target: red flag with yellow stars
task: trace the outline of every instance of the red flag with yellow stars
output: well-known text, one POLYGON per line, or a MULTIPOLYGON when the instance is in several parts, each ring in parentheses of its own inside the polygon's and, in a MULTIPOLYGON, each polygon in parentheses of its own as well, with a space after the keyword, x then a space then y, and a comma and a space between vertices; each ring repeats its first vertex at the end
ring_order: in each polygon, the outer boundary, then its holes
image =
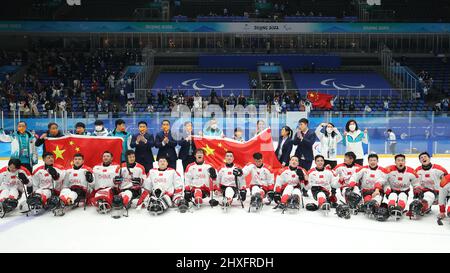
POLYGON ((317 109, 327 109, 329 110, 333 108, 331 102, 334 96, 323 93, 321 93, 313 91, 308 91, 307 95, 307 99, 311 102, 313 107, 317 109))
MULTIPOLYGON (((205 160, 217 170, 221 168, 224 164, 225 154, 228 151, 232 151, 234 155, 234 163, 241 168, 250 163, 254 162, 253 157, 253 153, 260 152, 263 156, 264 166, 274 173, 275 173, 282 167, 275 154, 273 144, 270 127, 246 142, 241 142, 233 140, 234 139, 205 136, 207 137, 194 136, 194 142, 196 147, 201 148, 205 151, 205 160)), ((250 181, 247 178, 247 183, 250 181)))
POLYGON ((73 158, 74 154, 79 153, 83 154, 85 163, 84 164, 85 166, 92 167, 102 162, 102 155, 104 151, 110 151, 113 155, 113 163, 120 164, 122 149, 122 138, 118 137, 108 137, 86 136, 71 135, 58 138, 45 140, 46 151, 53 153, 55 159, 55 163, 63 166, 66 168, 71 168, 73 163, 73 158))

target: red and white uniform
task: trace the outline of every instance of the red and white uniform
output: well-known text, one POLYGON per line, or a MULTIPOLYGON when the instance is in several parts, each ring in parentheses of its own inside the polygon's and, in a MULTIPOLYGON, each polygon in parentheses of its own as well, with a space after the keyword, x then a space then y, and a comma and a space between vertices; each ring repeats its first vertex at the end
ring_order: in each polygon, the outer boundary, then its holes
POLYGON ((420 186, 417 175, 414 170, 410 167, 405 167, 404 171, 399 171, 395 165, 394 165, 387 168, 388 172, 387 177, 387 182, 385 186, 385 192, 388 197, 388 205, 393 206, 397 205, 403 209, 405 209, 408 197, 408 193, 411 187, 415 188, 420 186))
POLYGON ((32 187, 31 174, 26 168, 22 167, 14 172, 9 171, 8 167, 0 168, 0 202, 3 202, 6 198, 13 199, 18 199, 19 193, 23 192, 23 182, 19 179, 18 174, 21 173, 25 174, 29 180, 28 187, 32 187))
POLYGON ((45 167, 45 165, 41 165, 33 171, 33 178, 32 176, 33 184, 33 189, 35 193, 40 194, 42 199, 42 203, 45 205, 48 198, 50 198, 52 194, 53 189, 58 196, 61 190, 63 182, 65 175, 65 171, 63 167, 58 165, 51 166, 56 170, 60 177, 55 181, 45 167))
POLYGON ((130 164, 127 169, 127 163, 122 163, 121 168, 121 172, 123 179, 122 183, 119 186, 120 191, 121 191, 119 195, 122 195, 123 203, 126 207, 132 198, 137 198, 140 194, 141 190, 141 186, 144 182, 147 176, 144 167, 138 163, 130 164), (141 182, 140 186, 132 184, 133 178, 139 178, 141 182))
POLYGON ((205 162, 198 164, 197 162, 193 162, 188 165, 186 169, 185 176, 185 182, 184 180, 185 187, 185 191, 189 191, 193 192, 194 199, 199 201, 203 199, 203 197, 208 195, 210 191, 210 187, 213 186, 212 179, 210 176, 209 168, 214 168, 209 164, 205 162))
POLYGON ((147 178, 144 183, 144 187, 147 191, 143 193, 138 203, 139 204, 143 201, 149 196, 149 192, 153 192, 158 189, 160 190, 162 194, 161 197, 167 196, 166 201, 168 201, 168 205, 170 206, 174 203, 176 204, 182 196, 183 189, 183 185, 180 174, 174 169, 170 168, 166 168, 165 170, 161 170, 157 168, 154 168, 149 171, 147 178))
MULTIPOLYGON (((423 200, 427 201, 427 206, 431 206, 434 202, 439 192, 440 184, 442 178, 448 174, 447 170, 443 167, 437 164, 431 164, 431 168, 425 170, 422 166, 416 167, 415 171, 418 176, 418 179, 420 184, 420 188, 423 193, 423 200)), ((426 209, 428 208, 423 208, 426 209)))
POLYGON ((235 175, 234 177, 233 170, 239 167, 234 164, 231 166, 224 165, 218 172, 217 180, 216 182, 224 192, 224 196, 229 199, 230 199, 234 198, 235 194, 236 193, 234 189, 239 190, 242 189, 240 190, 246 189, 246 184, 244 179, 244 175, 240 176, 237 177, 237 183, 238 181, 237 189, 236 188, 235 175))
POLYGON ((259 167, 252 163, 248 163, 243 169, 243 178, 250 174, 251 176, 251 181, 249 187, 251 190, 251 195, 259 192, 261 194, 261 198, 264 198, 265 193, 274 190, 274 174, 267 168, 263 165, 259 167))
POLYGON ((316 168, 312 168, 308 173, 308 189, 311 189, 311 192, 314 198, 317 202, 318 207, 320 207, 326 202, 328 197, 329 197, 331 192, 331 188, 335 188, 338 189, 341 185, 338 177, 332 169, 326 168, 320 170, 316 168))
MULTIPOLYGON (((67 169, 65 173, 65 176, 63 184, 63 188, 59 196, 62 201, 68 206, 70 199, 72 203, 78 198, 78 193, 74 190, 79 189, 87 193, 88 188, 89 184, 86 178, 86 172, 94 172, 91 168, 83 166, 79 168, 75 168, 67 169)), ((93 184, 95 180, 91 183, 93 184)))
POLYGON ((111 205, 113 196, 113 191, 112 189, 116 187, 113 181, 115 177, 119 175, 120 165, 111 165, 105 166, 102 164, 100 165, 94 166, 93 170, 94 178, 94 190, 91 196, 95 196, 91 203, 97 204, 99 200, 103 200, 107 202, 107 203, 111 205))
POLYGON ((449 199, 450 195, 450 174, 447 174, 442 180, 440 184, 439 199, 439 208, 441 213, 447 213, 447 216, 450 216, 450 203, 449 199))
MULTIPOLYGON (((359 185, 363 198, 365 203, 371 201, 373 192, 377 189, 381 192, 387 180, 387 175, 388 171, 382 167, 378 166, 374 169, 368 166, 364 166, 359 168, 351 177, 349 181, 349 186, 355 185, 359 185)), ((374 198, 377 202, 377 204, 380 204, 382 200, 381 194, 374 198)))
POLYGON ((275 192, 280 193, 282 192, 281 202, 285 204, 288 200, 291 195, 296 195, 301 196, 301 191, 300 191, 303 183, 304 187, 308 183, 306 182, 307 176, 306 171, 300 167, 292 169, 288 166, 281 169, 279 174, 276 178, 275 188, 275 192), (300 180, 297 174, 297 169, 301 169, 306 180, 300 180))
POLYGON ((337 176, 339 180, 339 182, 342 186, 342 188, 347 187, 353 187, 357 185, 349 185, 351 176, 356 173, 356 171, 362 167, 361 165, 356 164, 349 166, 343 163, 341 163, 336 166, 333 170, 337 176))

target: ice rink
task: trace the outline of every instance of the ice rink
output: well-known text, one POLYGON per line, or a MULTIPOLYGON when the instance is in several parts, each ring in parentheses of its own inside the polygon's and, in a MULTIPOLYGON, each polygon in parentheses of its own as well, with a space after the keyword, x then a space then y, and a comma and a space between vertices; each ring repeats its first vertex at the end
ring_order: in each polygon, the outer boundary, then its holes
MULTIPOLYGON (((347 220, 339 218, 334 214, 334 209, 327 217, 320 212, 310 212, 302 209, 296 214, 281 214, 281 210, 272 210, 273 205, 265 206, 260 213, 247 213, 248 197, 245 210, 236 204, 225 214, 220 207, 211 208, 207 206, 182 214, 173 208, 161 216, 151 216, 147 211, 131 209, 128 218, 113 219, 108 215, 99 215, 94 208, 90 207, 85 211, 81 208, 74 209, 62 217, 56 217, 51 213, 26 217, 17 210, 0 220, 0 252, 186 252, 248 252, 252 253, 271 252, 448 252, 450 244, 450 221, 446 218, 443 226, 438 226, 436 222, 438 207, 434 205, 432 213, 418 220, 410 220, 405 216, 397 222, 391 219, 386 222, 378 222, 361 214, 354 216, 347 220)), ((450 158, 433 158, 432 162, 450 169, 450 158)), ((420 164, 415 155, 407 159, 407 166, 416 167, 420 164)), ((379 160, 381 166, 393 165, 393 159, 383 158, 379 160)), ((6 161, 1 161, 0 167, 6 166, 6 161)))

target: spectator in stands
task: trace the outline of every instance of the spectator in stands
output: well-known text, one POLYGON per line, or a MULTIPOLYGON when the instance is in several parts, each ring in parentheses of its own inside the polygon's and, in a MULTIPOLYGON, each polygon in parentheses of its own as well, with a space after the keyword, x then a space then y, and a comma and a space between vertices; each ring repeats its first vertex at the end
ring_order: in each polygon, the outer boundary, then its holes
POLYGON ((167 159, 169 167, 176 169, 177 154, 175 148, 177 144, 172 135, 170 128, 170 120, 163 120, 161 126, 161 131, 156 135, 155 140, 155 147, 158 148, 157 161, 158 161, 160 157, 164 157, 167 159))
POLYGON ((129 114, 133 113, 134 112, 134 108, 132 100, 128 100, 127 104, 126 105, 126 113, 129 114))
POLYGON ((367 104, 366 103, 364 110, 364 112, 368 113, 372 112, 372 108, 367 104))
POLYGON ((389 111, 389 100, 387 99, 386 98, 383 102, 383 107, 384 111, 389 111))
POLYGON ((355 153, 356 157, 356 163, 362 166, 363 164, 364 153, 363 144, 368 144, 368 130, 365 128, 364 132, 360 131, 357 123, 355 120, 349 120, 346 124, 344 133, 343 144, 346 148, 346 152, 351 152, 355 153))
POLYGON ((297 150, 296 148, 295 154, 299 159, 299 166, 307 170, 311 169, 312 162, 314 158, 313 153, 313 149, 312 147, 316 140, 316 134, 308 128, 309 122, 307 118, 303 118, 299 120, 297 131, 294 137, 293 142, 294 145, 297 145, 297 150))
POLYGON ((442 101, 442 111, 447 112, 449 111, 449 98, 444 98, 442 101))
POLYGON ((182 161, 183 166, 183 170, 185 171, 188 165, 193 162, 195 161, 194 155, 194 151, 196 150, 195 144, 193 140, 194 130, 193 132, 192 122, 188 121, 184 123, 184 130, 178 143, 180 147, 178 158, 182 161))
POLYGON ((355 105, 353 99, 352 102, 351 100, 348 108, 348 111, 352 112, 355 111, 355 105))
POLYGON ((35 98, 31 98, 29 102, 30 106, 30 114, 37 117, 39 116, 39 111, 37 105, 37 100, 35 98))
POLYGON ((27 130, 27 125, 25 121, 20 121, 17 125, 17 131, 13 132, 9 135, 6 135, 2 128, 0 128, 0 141, 5 142, 11 142, 11 159, 19 159, 22 165, 26 168, 31 172, 34 165, 38 164, 38 156, 35 145, 36 139, 33 133, 27 130))
POLYGON ((395 155, 396 153, 396 144, 397 144, 396 140, 396 136, 392 129, 388 129, 386 132, 387 140, 389 148, 389 150, 392 155, 395 155))
POLYGON ((209 123, 208 127, 204 130, 203 135, 206 136, 215 136, 224 137, 224 135, 221 129, 219 128, 218 127, 218 123, 216 119, 212 118, 209 122, 209 123))
POLYGON ((281 130, 281 134, 280 132, 281 137, 279 141, 275 153, 279 161, 282 165, 284 167, 289 165, 290 156, 292 149, 293 145, 292 136, 293 133, 291 128, 288 126, 284 126, 281 130))
POLYGON ((148 129, 146 121, 140 121, 138 124, 139 133, 133 136, 130 144, 131 148, 135 149, 136 158, 136 162, 144 166, 146 174, 153 168, 154 156, 153 158, 152 148, 154 145, 154 138, 152 134, 148 133, 148 129))
POLYGON ((94 136, 105 136, 109 135, 109 133, 108 131, 105 127, 103 121, 100 120, 96 120, 94 123, 94 130, 92 134, 94 136))
POLYGON ((151 113, 155 112, 154 111, 154 106, 150 104, 150 105, 147 106, 146 112, 151 113))
POLYGON ((320 153, 325 159, 325 166, 328 165, 333 169, 337 164, 337 158, 336 160, 337 152, 337 144, 342 140, 342 136, 338 129, 331 123, 322 123, 316 128, 315 133, 320 142, 320 153))
POLYGON ((130 133, 126 131, 126 124, 124 120, 122 119, 117 119, 115 122, 115 129, 108 135, 111 136, 120 137, 123 139, 122 148, 121 162, 125 162, 126 160, 126 152, 131 149, 131 145, 130 147, 132 137, 130 133))
POLYGON ((43 152, 44 154, 47 150, 46 151, 45 140, 46 140, 50 138, 59 138, 64 136, 62 132, 59 129, 59 127, 57 123, 51 122, 48 125, 48 130, 40 136, 40 138, 36 140, 36 144, 35 142, 36 147, 39 147, 43 145, 43 152))

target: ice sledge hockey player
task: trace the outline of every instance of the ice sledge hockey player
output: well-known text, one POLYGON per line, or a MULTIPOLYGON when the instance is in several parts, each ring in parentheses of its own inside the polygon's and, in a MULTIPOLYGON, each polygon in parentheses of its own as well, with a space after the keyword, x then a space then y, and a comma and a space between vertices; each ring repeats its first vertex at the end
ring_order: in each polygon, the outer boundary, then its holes
POLYGON ((59 196, 60 203, 54 210, 54 216, 63 216, 68 209, 78 205, 80 201, 86 202, 87 195, 89 184, 92 184, 94 182, 93 171, 92 169, 84 165, 84 155, 78 153, 73 156, 73 167, 65 171, 65 177, 63 183, 63 188, 59 196))
MULTIPOLYGON (((339 179, 339 183, 341 184, 340 190, 340 194, 343 198, 348 206, 353 210, 358 209, 360 203, 362 199, 361 195, 360 190, 357 183, 349 181, 351 177, 361 166, 355 163, 356 159, 356 154, 352 152, 347 152, 344 156, 344 163, 338 164, 334 169, 335 173, 339 179)), ((331 194, 330 200, 332 207, 336 207, 337 200, 331 194)))
POLYGON ((421 185, 414 190, 414 199, 409 206, 409 210, 406 214, 412 218, 416 218, 425 214, 431 211, 431 207, 437 198, 439 191, 441 179, 448 174, 447 170, 443 167, 437 164, 432 164, 430 155, 426 152, 424 152, 419 155, 419 160, 422 165, 415 169, 420 184, 421 185))
POLYGON ((30 192, 32 189, 32 183, 30 183, 31 178, 31 174, 26 168, 22 166, 19 159, 10 159, 7 166, 1 169, 0 170, 0 218, 2 218, 8 213, 14 210, 17 206, 20 198, 24 190, 24 185, 28 186, 27 187, 27 192, 30 192))
POLYGON ((93 196, 92 203, 97 207, 97 211, 102 214, 105 214, 111 211, 113 199, 113 196, 118 193, 119 190, 118 187, 122 179, 120 176, 120 166, 116 164, 112 164, 113 155, 110 151, 105 151, 102 155, 102 163, 98 165, 94 166, 93 170, 94 180, 94 189, 90 196, 93 196))
POLYGON ((263 200, 266 195, 269 202, 273 199, 274 191, 274 176, 271 172, 263 163, 263 158, 262 154, 258 152, 253 154, 254 163, 250 163, 246 165, 243 169, 243 176, 245 177, 250 174, 251 176, 251 181, 249 186, 251 199, 250 198, 250 203, 249 212, 252 207, 255 210, 259 210, 263 204, 263 200))
POLYGON ((395 160, 395 164, 387 168, 388 172, 387 177, 387 182, 385 188, 385 192, 388 199, 388 205, 389 211, 391 215, 396 217, 397 221, 401 217, 405 209, 411 185, 414 191, 417 191, 420 185, 418 180, 418 176, 412 168, 405 165, 406 164, 405 155, 401 154, 397 154, 394 158, 395 160))
POLYGON ((439 210, 438 223, 447 216, 448 217, 450 217, 450 203, 449 198, 450 200, 450 174, 444 176, 441 181, 440 183, 439 200, 439 210))
POLYGON ((195 161, 189 164, 186 168, 185 177, 184 199, 186 203, 193 202, 195 206, 200 207, 203 202, 203 199, 207 197, 211 197, 210 202, 211 206, 218 206, 218 201, 213 198, 213 191, 218 189, 214 189, 214 185, 213 181, 217 179, 217 173, 215 169, 209 164, 204 160, 204 149, 196 149, 194 154, 195 158, 195 161))
POLYGON ((227 151, 225 155, 225 164, 218 172, 217 183, 219 186, 223 196, 222 205, 225 210, 232 205, 233 198, 237 198, 241 202, 241 206, 243 207, 243 203, 246 199, 246 195, 247 193, 246 188, 246 184, 244 178, 242 169, 234 164, 234 155, 232 151, 227 151))
POLYGON ((158 215, 163 213, 170 207, 179 206, 182 198, 183 186, 180 176, 177 171, 171 168, 168 168, 168 161, 166 157, 161 156, 158 160, 158 168, 151 169, 148 174, 147 178, 144 182, 144 188, 145 190, 142 194, 138 202, 138 206, 144 204, 149 212, 154 215, 158 215))
POLYGON ((364 206, 363 204, 362 210, 369 216, 374 216, 378 220, 383 221, 388 219, 389 215, 386 204, 386 206, 379 210, 378 209, 381 205, 384 193, 383 188, 386 183, 387 175, 387 170, 378 165, 378 155, 374 154, 370 154, 368 157, 368 165, 360 168, 351 177, 349 181, 349 185, 359 185, 363 200, 364 206))
POLYGON ((299 158, 296 156, 292 156, 289 162, 289 166, 281 169, 279 175, 277 176, 275 186, 274 201, 278 204, 275 208, 279 208, 283 209, 283 213, 287 208, 298 210, 300 209, 300 205, 302 193, 301 190, 307 185, 308 177, 305 170, 299 166, 299 158))
POLYGON ((126 162, 122 163, 120 172, 123 179, 121 184, 119 185, 120 193, 117 200, 113 209, 120 210, 124 208, 127 209, 131 206, 131 201, 137 202, 141 195, 141 191, 143 183, 146 178, 146 174, 144 166, 136 162, 135 151, 131 150, 127 150, 125 155, 126 157, 126 162), (122 201, 120 204, 120 199, 122 201))
POLYGON ((54 155, 50 152, 44 152, 43 156, 44 164, 40 166, 33 171, 33 188, 34 192, 29 196, 28 195, 27 203, 34 214, 39 213, 43 209, 52 210, 60 204, 59 195, 65 175, 64 167, 58 165, 54 165, 54 155))
POLYGON ((308 173, 308 188, 310 189, 315 202, 309 203, 306 204, 306 209, 309 210, 314 211, 319 209, 324 211, 326 215, 330 211, 330 207, 329 198, 331 193, 331 189, 334 188, 338 189, 340 187, 339 180, 334 171, 324 166, 325 161, 323 155, 316 155, 315 158, 315 163, 316 167, 312 168, 308 173))

